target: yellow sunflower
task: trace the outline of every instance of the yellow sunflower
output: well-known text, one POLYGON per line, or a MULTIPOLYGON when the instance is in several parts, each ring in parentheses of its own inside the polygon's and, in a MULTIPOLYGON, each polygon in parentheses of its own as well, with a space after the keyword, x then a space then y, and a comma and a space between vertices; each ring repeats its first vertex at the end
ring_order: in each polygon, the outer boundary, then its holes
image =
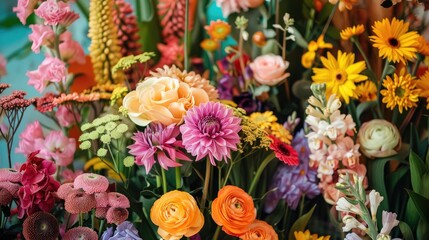
POLYGON ((423 98, 426 98, 427 106, 426 104, 426 109, 429 109, 429 71, 426 71, 420 78, 417 82, 416 80, 416 86, 420 91, 419 96, 423 98))
POLYGON ((274 115, 272 111, 267 111, 263 113, 259 112, 256 112, 252 113, 249 117, 251 121, 252 121, 260 127, 260 128, 265 129, 269 129, 271 126, 271 124, 276 122, 277 121, 277 117, 274 115))
POLYGON ((406 61, 415 59, 416 55, 418 42, 417 40, 419 36, 417 32, 413 31, 408 32, 409 23, 393 18, 391 24, 387 18, 386 18, 381 21, 376 21, 372 28, 375 35, 369 37, 372 42, 373 42, 373 46, 379 49, 379 56, 383 58, 387 58, 389 61, 406 63, 406 61))
POLYGON ((215 21, 211 21, 210 25, 204 27, 210 37, 213 39, 218 40, 223 40, 229 35, 231 31, 231 27, 227 22, 219 20, 215 21))
POLYGON ((355 92, 356 87, 355 83, 363 81, 368 79, 367 76, 359 74, 366 68, 365 62, 361 61, 354 63, 355 55, 352 53, 342 53, 339 49, 337 59, 328 51, 327 58, 321 57, 322 65, 323 63, 324 68, 313 68, 314 75, 312 76, 312 80, 317 83, 326 83, 327 93, 328 96, 335 94, 345 100, 346 103, 349 103, 351 97, 356 98, 357 96, 355 92))
POLYGON ((417 48, 417 52, 425 56, 429 56, 429 44, 423 36, 419 36, 417 40, 418 42, 417 48))
POLYGON ((352 27, 348 27, 340 32, 340 35, 343 40, 349 40, 351 37, 362 34, 365 30, 364 25, 360 24, 352 27))
POLYGON ((220 47, 220 43, 219 45, 218 41, 211 39, 204 39, 200 44, 201 48, 207 51, 214 51, 216 50, 220 47))
POLYGON ((361 84, 357 85, 356 92, 356 93, 358 96, 360 102, 373 101, 377 99, 377 86, 372 81, 368 80, 366 81, 365 81, 361 84))
POLYGON ((320 236, 319 238, 317 234, 311 234, 309 230, 304 231, 306 232, 299 231, 295 231, 294 233, 295 237, 296 240, 329 240, 330 238, 330 236, 320 236))
POLYGON ((418 99, 420 90, 416 88, 416 82, 410 74, 405 74, 405 70, 403 68, 398 76, 395 72, 393 79, 388 75, 383 81, 383 85, 386 89, 381 90, 380 93, 384 96, 382 100, 383 103, 386 103, 386 106, 392 110, 397 106, 399 108, 399 112, 402 113, 404 108, 406 110, 413 107, 417 106, 418 99))
POLYGON ((271 124, 271 134, 273 135, 283 142, 287 144, 291 144, 291 141, 293 137, 287 129, 282 125, 276 122, 271 124))

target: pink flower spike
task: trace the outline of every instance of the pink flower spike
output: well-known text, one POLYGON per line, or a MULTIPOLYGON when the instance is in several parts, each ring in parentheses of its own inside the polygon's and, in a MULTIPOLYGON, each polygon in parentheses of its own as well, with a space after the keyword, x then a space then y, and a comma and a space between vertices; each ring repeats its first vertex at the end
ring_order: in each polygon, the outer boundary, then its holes
POLYGON ((229 159, 231 150, 236 151, 240 138, 238 134, 241 130, 240 122, 240 118, 233 116, 232 110, 218 102, 208 102, 192 108, 189 110, 184 118, 184 124, 179 127, 182 134, 182 140, 185 147, 188 152, 195 156, 197 161, 207 156, 209 158, 212 165, 216 165, 215 160, 220 161, 229 159))
POLYGON ((32 32, 29 36, 30 41, 32 41, 32 46, 31 48, 33 52, 38 53, 40 52, 40 47, 44 45, 48 45, 48 47, 52 41, 53 43, 55 36, 55 34, 50 26, 48 26, 37 24, 34 24, 30 25, 32 32))
POLYGON ((175 160, 177 159, 189 161, 191 160, 179 149, 183 147, 182 143, 176 139, 180 133, 179 128, 174 124, 165 127, 160 123, 151 123, 144 131, 135 133, 132 139, 136 142, 128 147, 130 149, 129 153, 135 156, 135 161, 137 165, 144 165, 147 174, 155 163, 155 156, 161 166, 161 167, 167 170, 170 167, 177 167, 182 165, 175 160))
POLYGON ((21 23, 25 25, 26 24, 26 20, 30 14, 31 15, 33 13, 34 9, 38 2, 38 0, 18 0, 17 5, 17 6, 13 8, 13 12, 15 12, 17 13, 17 17, 20 19, 21 23))
POLYGON ((108 189, 109 183, 108 179, 104 176, 92 173, 86 173, 82 174, 77 177, 76 178, 74 182, 74 187, 78 189, 78 188, 82 188, 87 194, 90 194, 98 192, 104 192, 108 189))
POLYGON ((21 178, 21 174, 17 171, 13 169, 6 168, 2 168, 1 170, 0 168, 0 183, 3 182, 20 182, 21 178))
POLYGON ((130 207, 130 203, 127 197, 124 195, 120 193, 116 192, 109 192, 108 195, 108 200, 109 206, 114 207, 128 208, 130 207))
POLYGON ((66 240, 74 240, 78 239, 93 240, 98 240, 98 235, 93 229, 86 227, 76 227, 69 230, 64 234, 63 239, 66 240))

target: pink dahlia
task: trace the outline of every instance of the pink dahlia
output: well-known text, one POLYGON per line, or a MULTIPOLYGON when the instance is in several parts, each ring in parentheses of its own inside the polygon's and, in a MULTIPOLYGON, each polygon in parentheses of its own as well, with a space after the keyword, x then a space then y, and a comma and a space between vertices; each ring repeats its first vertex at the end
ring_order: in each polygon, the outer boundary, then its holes
POLYGON ((155 162, 155 156, 161 167, 167 170, 170 167, 177 167, 182 165, 175 160, 177 159, 189 161, 190 159, 179 149, 183 147, 182 141, 176 139, 180 132, 178 127, 174 124, 165 127, 160 123, 151 123, 144 131, 135 133, 132 139, 136 142, 128 147, 131 150, 128 152, 136 157, 135 161, 137 165, 144 165, 148 174, 155 162))
POLYGON ((180 128, 182 135, 182 140, 188 152, 195 156, 197 161, 206 156, 208 156, 212 165, 216 165, 214 159, 220 161, 229 159, 231 150, 237 151, 237 145, 240 141, 239 133, 241 129, 240 122, 241 122, 240 118, 233 116, 233 111, 225 106, 218 102, 208 102, 200 105, 189 110, 188 111, 184 119, 184 124, 180 128))
POLYGON ((74 240, 78 239, 93 240, 98 240, 98 235, 93 229, 86 227, 76 227, 69 230, 64 234, 63 239, 66 240, 74 240))

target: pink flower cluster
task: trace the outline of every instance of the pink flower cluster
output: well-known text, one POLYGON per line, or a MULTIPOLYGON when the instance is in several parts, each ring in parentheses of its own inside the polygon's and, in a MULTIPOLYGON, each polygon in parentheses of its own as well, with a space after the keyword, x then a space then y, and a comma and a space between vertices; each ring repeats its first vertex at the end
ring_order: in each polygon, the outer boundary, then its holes
POLYGON ((47 55, 37 70, 27 72, 27 75, 29 78, 28 84, 34 86, 37 91, 41 93, 51 83, 60 83, 60 82, 64 84, 66 80, 67 71, 65 63, 61 60, 55 57, 47 55))
POLYGON ((21 179, 21 186, 18 191, 19 202, 18 207, 18 217, 21 218, 25 216, 41 210, 47 212, 49 212, 53 207, 55 202, 55 198, 53 194, 57 190, 60 185, 60 183, 55 180, 52 175, 56 172, 56 166, 52 161, 37 157, 38 152, 36 151, 29 155, 26 162, 20 167, 21 179))
POLYGON ((68 26, 80 16, 72 11, 69 4, 62 1, 50 0, 45 1, 34 11, 37 16, 45 20, 44 25, 51 25, 55 26, 59 24, 64 26, 68 26))
POLYGON ((87 213, 93 209, 95 209, 95 214, 97 218, 106 218, 108 223, 120 224, 127 219, 129 214, 127 208, 130 208, 130 202, 126 196, 117 192, 107 192, 109 185, 108 179, 104 176, 92 173, 85 173, 76 177, 73 183, 64 183, 58 188, 57 195, 59 198, 64 200, 65 210, 71 214, 87 213))
POLYGON ((350 115, 341 114, 340 110, 341 102, 335 95, 332 95, 324 106, 316 97, 312 96, 308 100, 310 104, 306 110, 308 115, 305 121, 310 126, 311 132, 307 134, 309 147, 311 152, 309 166, 317 169, 317 175, 320 180, 319 187, 323 189, 325 199, 328 203, 333 204, 342 196, 340 192, 335 187, 339 174, 355 173, 359 176, 365 177, 366 173, 366 167, 359 163, 360 152, 359 151, 359 144, 355 144, 353 139, 355 128, 355 123, 350 115))
POLYGON ((74 138, 69 138, 64 135, 62 131, 51 131, 45 138, 40 124, 37 120, 33 123, 28 125, 26 129, 21 133, 19 137, 20 141, 16 152, 25 154, 27 155, 35 151, 40 151, 39 156, 44 158, 51 159, 55 161, 56 165, 61 166, 66 166, 72 163, 74 155, 76 148, 76 143, 74 138))

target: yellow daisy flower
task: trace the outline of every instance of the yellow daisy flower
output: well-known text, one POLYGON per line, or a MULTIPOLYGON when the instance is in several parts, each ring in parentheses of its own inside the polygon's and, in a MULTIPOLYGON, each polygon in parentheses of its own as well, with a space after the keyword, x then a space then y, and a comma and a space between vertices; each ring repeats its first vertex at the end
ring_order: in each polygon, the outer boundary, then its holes
POLYGON ((302 55, 301 62, 302 66, 308 69, 311 68, 315 60, 316 56, 316 52, 314 51, 308 51, 302 55))
POLYGON ((330 238, 330 236, 320 236, 319 238, 317 234, 311 234, 309 230, 304 231, 306 232, 299 231, 295 231, 294 233, 295 237, 296 240, 329 240, 330 238))
POLYGON ((271 134, 273 135, 283 142, 287 144, 291 144, 291 141, 293 137, 288 130, 284 128, 284 126, 276 122, 271 124, 271 134))
POLYGON ((416 86, 420 91, 419 96, 426 99, 427 102, 426 109, 429 109, 429 71, 426 71, 420 78, 420 80, 416 81, 416 86))
POLYGON ((324 40, 324 35, 320 35, 317 40, 317 45, 319 49, 330 49, 334 46, 330 43, 326 43, 324 40))
POLYGON ((358 94, 359 100, 360 102, 373 101, 375 101, 377 98, 377 86, 372 81, 368 80, 366 81, 365 81, 361 84, 357 85, 356 92, 357 96, 358 94))
POLYGON ((429 56, 429 44, 426 39, 422 36, 419 36, 417 40, 418 42, 417 48, 417 52, 425 56, 429 56))
POLYGON ((418 42, 417 40, 419 36, 417 32, 413 31, 409 32, 408 33, 409 23, 393 18, 392 23, 386 18, 381 21, 376 21, 372 28, 375 35, 369 37, 372 42, 373 42, 373 46, 379 49, 379 56, 383 58, 387 58, 389 61, 406 63, 406 61, 415 59, 416 55, 418 42))
POLYGON ((223 40, 229 35, 231 31, 231 27, 227 22, 219 20, 215 21, 211 21, 210 25, 204 27, 210 37, 213 39, 218 40, 223 40))
POLYGON ((362 34, 365 30, 363 23, 352 27, 348 27, 340 32, 340 35, 343 40, 349 40, 351 37, 362 34))
POLYGON ((200 44, 201 48, 207 51, 214 51, 216 50, 220 47, 220 43, 219 45, 218 41, 211 39, 204 39, 200 44))
POLYGON ((272 111, 267 111, 263 113, 257 112, 252 113, 249 117, 251 121, 252 121, 260 127, 260 128, 265 129, 269 129, 272 123, 274 123, 277 121, 277 117, 274 115, 272 111))
POLYGON ((366 68, 365 62, 361 61, 354 63, 355 55, 352 53, 342 53, 339 49, 337 60, 329 51, 326 58, 321 56, 321 61, 324 67, 325 68, 313 68, 314 75, 312 76, 312 80, 317 83, 326 83, 327 93, 328 98, 331 94, 335 94, 345 100, 346 103, 349 103, 351 97, 356 98, 357 96, 355 92, 356 87, 355 83, 363 81, 368 79, 367 76, 359 74, 366 68))
POLYGON ((383 103, 386 103, 386 106, 392 110, 397 106, 399 108, 399 112, 402 113, 404 108, 406 110, 413 107, 417 106, 418 99, 420 90, 416 88, 416 82, 410 74, 405 74, 405 70, 403 68, 398 76, 395 72, 393 79, 388 75, 383 81, 383 85, 386 89, 381 90, 380 93, 384 96, 382 100, 383 103))

